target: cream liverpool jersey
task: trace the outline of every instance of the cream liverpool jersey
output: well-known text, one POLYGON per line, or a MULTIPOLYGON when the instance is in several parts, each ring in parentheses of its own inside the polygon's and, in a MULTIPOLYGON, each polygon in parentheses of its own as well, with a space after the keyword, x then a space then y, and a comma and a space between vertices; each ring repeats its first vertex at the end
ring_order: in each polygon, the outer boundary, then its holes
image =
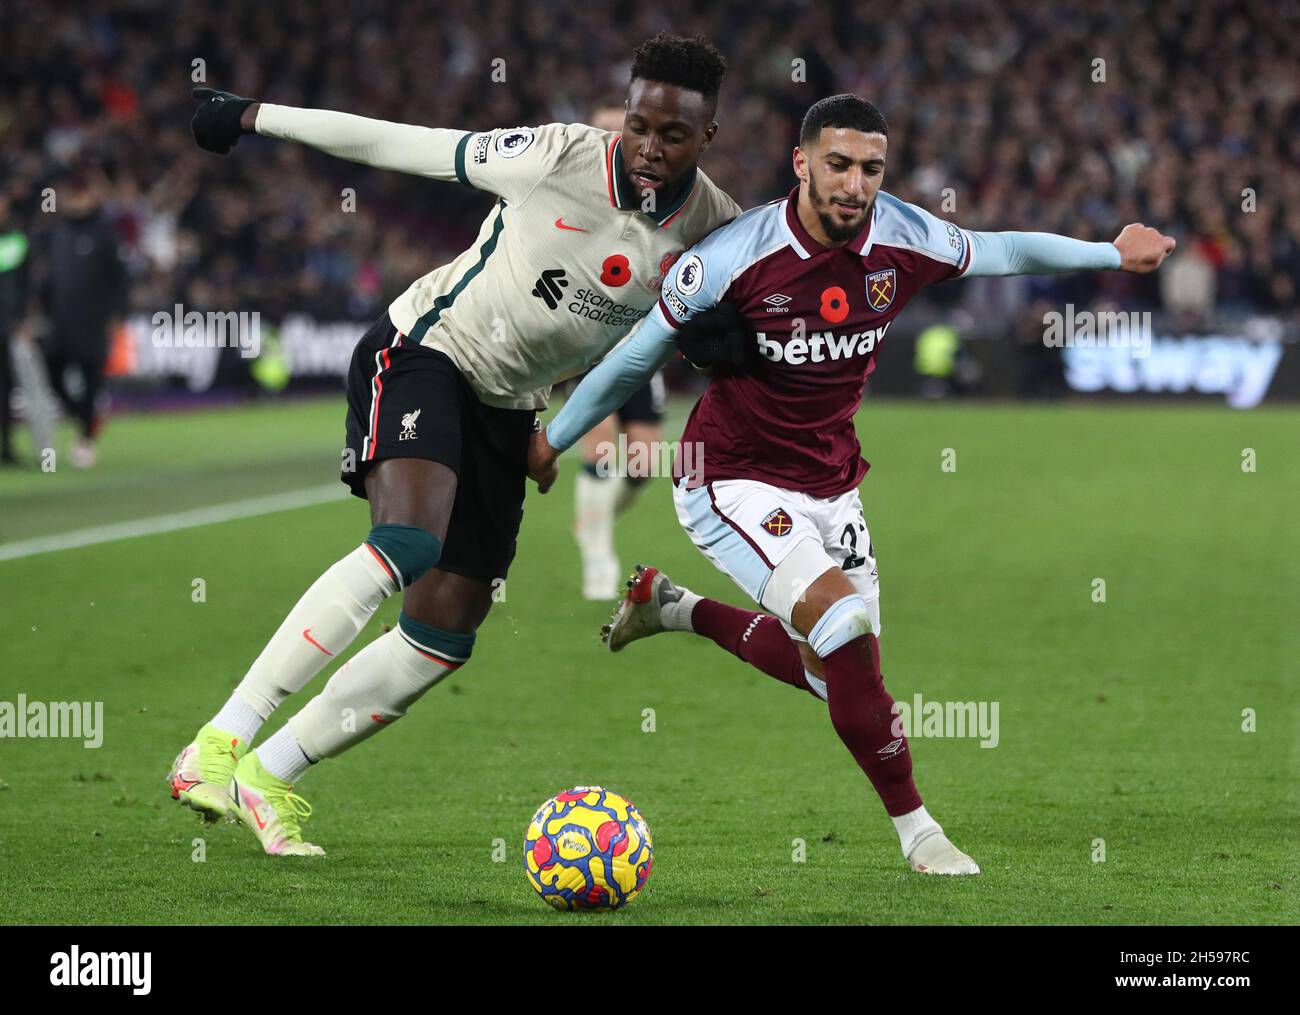
POLYGON ((451 357, 485 404, 516 409, 544 409, 552 385, 599 362, 657 302, 663 277, 677 254, 738 214, 740 208, 699 170, 671 203, 645 211, 624 172, 621 135, 578 124, 550 124, 477 133, 395 124, 339 113, 262 104, 257 116, 257 133, 298 141, 353 161, 445 180, 457 180, 498 197, 471 248, 414 282, 388 309, 394 325, 404 334, 451 357))

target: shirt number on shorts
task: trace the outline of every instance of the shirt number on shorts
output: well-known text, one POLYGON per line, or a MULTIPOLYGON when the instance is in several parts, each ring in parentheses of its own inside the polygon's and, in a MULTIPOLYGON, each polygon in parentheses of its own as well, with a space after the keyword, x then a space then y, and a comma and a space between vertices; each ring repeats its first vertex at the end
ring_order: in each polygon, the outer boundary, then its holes
POLYGON ((841 538, 841 547, 846 549, 847 555, 842 565, 842 570, 847 571, 854 569, 866 563, 866 558, 858 554, 857 544, 859 527, 865 534, 866 530, 865 522, 860 526, 850 523, 845 525, 841 538))

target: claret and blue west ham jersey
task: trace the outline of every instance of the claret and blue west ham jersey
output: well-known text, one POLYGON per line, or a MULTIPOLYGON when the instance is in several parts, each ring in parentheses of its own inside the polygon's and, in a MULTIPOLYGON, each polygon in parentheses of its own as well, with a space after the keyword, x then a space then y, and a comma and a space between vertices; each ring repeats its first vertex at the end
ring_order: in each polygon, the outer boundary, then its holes
POLYGON ((1083 241, 1048 233, 968 231, 881 191, 860 234, 843 247, 825 248, 812 239, 797 218, 797 189, 786 198, 749 211, 708 235, 681 256, 662 284, 659 301, 616 351, 591 371, 547 429, 548 443, 562 451, 612 411, 676 352, 675 331, 685 321, 725 300, 735 303, 762 353, 752 371, 715 379, 692 412, 681 440, 694 444, 689 471, 679 455, 677 481, 692 486, 728 478, 753 480, 827 499, 855 488, 866 472, 852 420, 893 321, 916 292, 928 284, 959 276, 1032 274, 1120 268, 1121 256, 1113 243, 1083 241))
POLYGON ((693 465, 691 480, 753 479, 824 498, 857 487, 867 470, 852 421, 895 316, 926 285, 961 275, 970 262, 970 242, 966 232, 886 193, 879 192, 866 226, 854 240, 840 248, 824 248, 807 233, 796 215, 797 188, 787 198, 747 212, 711 234, 683 257, 663 285, 657 310, 673 327, 726 299, 736 305, 757 342, 762 358, 751 372, 714 379, 692 412, 681 441, 698 443, 704 460, 693 465))

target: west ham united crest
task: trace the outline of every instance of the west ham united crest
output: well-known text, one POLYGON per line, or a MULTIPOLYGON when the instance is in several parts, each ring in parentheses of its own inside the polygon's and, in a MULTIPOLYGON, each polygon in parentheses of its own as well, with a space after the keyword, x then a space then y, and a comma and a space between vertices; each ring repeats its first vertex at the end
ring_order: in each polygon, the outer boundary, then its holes
POLYGON ((777 508, 768 514, 761 523, 762 527, 771 534, 778 537, 787 535, 792 530, 793 524, 790 517, 783 508, 777 508))
POLYGON ((889 308, 894 298, 895 292, 895 269, 891 268, 871 273, 866 276, 866 298, 871 309, 877 312, 882 312, 889 308))

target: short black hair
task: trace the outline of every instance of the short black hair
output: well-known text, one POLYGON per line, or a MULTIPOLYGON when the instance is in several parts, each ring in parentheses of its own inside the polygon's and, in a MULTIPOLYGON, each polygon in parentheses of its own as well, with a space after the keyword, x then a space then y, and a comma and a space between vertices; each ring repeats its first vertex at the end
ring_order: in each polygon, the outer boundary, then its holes
POLYGON ((664 32, 642 43, 634 52, 630 80, 640 79, 664 83, 699 92, 707 99, 716 100, 728 64, 720 52, 702 34, 691 38, 664 32))
POLYGON ((805 147, 818 138, 823 128, 847 128, 869 133, 879 133, 888 138, 888 126, 884 116, 874 105, 850 93, 845 93, 824 98, 813 104, 805 113, 800 132, 800 146, 805 147))

